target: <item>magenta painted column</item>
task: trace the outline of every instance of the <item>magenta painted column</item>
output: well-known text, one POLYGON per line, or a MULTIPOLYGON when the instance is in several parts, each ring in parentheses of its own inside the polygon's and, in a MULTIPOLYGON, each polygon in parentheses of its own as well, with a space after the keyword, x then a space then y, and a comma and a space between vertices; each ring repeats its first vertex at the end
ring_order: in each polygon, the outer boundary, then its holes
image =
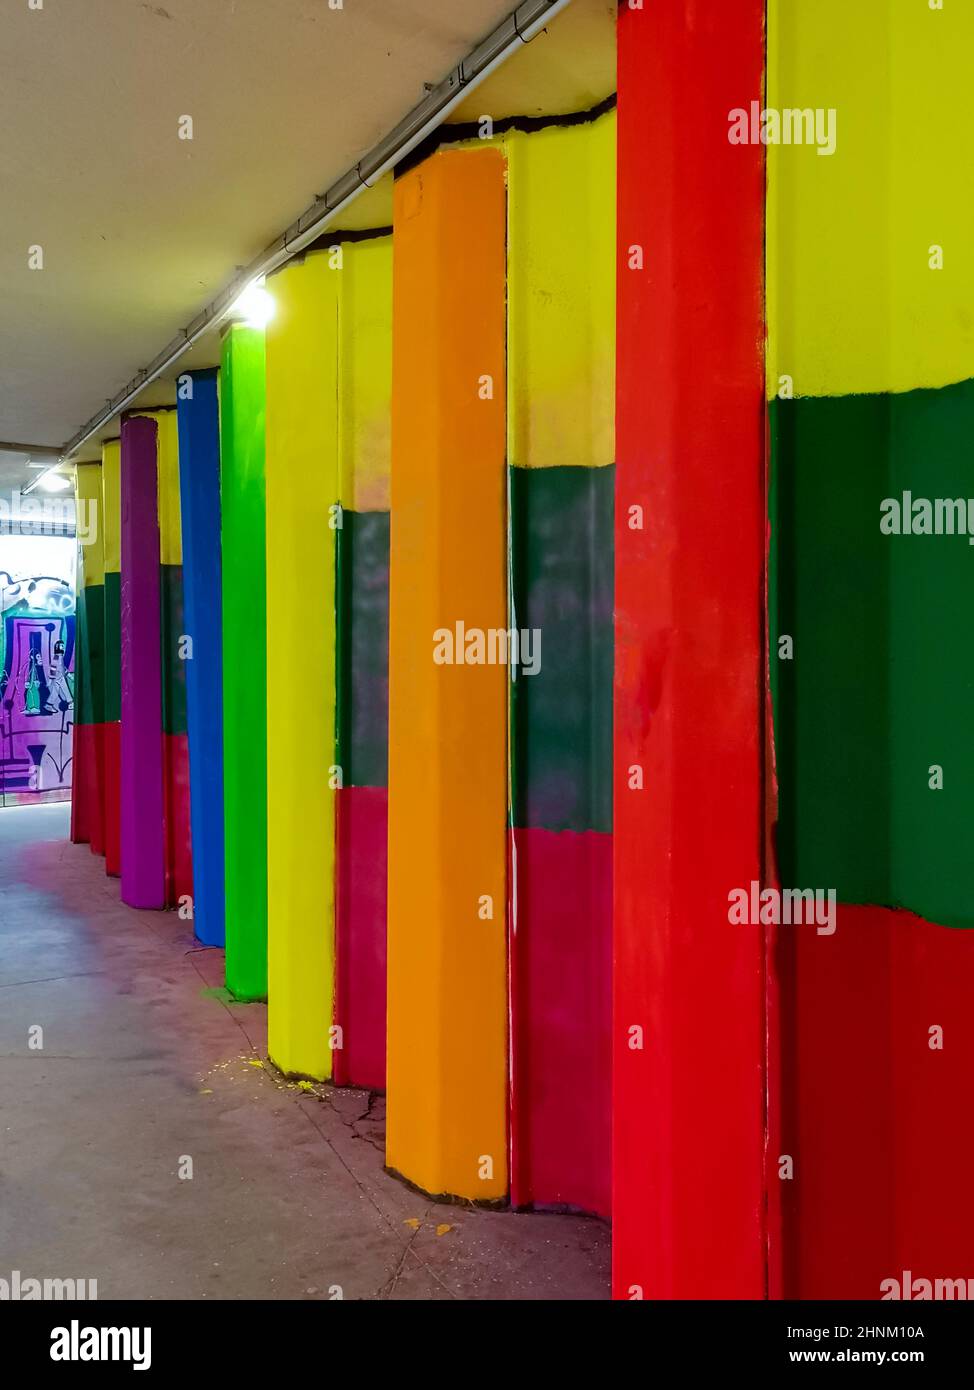
POLYGON ((132 417, 121 424, 121 899, 132 907, 161 908, 165 905, 164 779, 161 694, 159 538, 157 480, 157 425, 147 417, 132 417))

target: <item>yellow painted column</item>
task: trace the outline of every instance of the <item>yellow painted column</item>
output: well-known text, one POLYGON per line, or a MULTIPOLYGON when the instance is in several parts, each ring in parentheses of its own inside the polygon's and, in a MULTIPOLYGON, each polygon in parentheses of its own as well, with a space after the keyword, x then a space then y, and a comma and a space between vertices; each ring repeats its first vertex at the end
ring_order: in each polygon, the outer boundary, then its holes
POLYGON ((396 182, 394 213, 393 403, 390 593, 389 869, 388 884, 388 1165, 426 1191, 483 1200, 500 1198, 507 1192, 506 666, 464 662, 476 652, 476 632, 506 628, 505 332, 505 168, 500 150, 439 152, 396 182))
POLYGON ((338 494, 337 365, 337 301, 340 271, 329 252, 316 252, 273 277, 267 284, 277 306, 266 332, 266 497, 268 973, 268 1048, 271 1059, 287 1074, 320 1079, 330 1078, 334 952, 335 676, 335 530, 338 494))

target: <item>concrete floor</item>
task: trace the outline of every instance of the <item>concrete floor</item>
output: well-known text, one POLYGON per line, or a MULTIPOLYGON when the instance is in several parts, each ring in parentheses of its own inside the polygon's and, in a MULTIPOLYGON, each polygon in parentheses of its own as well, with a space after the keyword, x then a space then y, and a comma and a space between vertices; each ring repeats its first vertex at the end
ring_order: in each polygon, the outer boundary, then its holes
POLYGON ((136 911, 120 905, 117 880, 105 878, 102 859, 67 841, 69 807, 58 805, 0 810, 0 1277, 97 1278, 99 1298, 328 1299, 337 1285, 347 1299, 595 1299, 609 1297, 609 1230, 603 1222, 582 1217, 485 1211, 429 1203, 383 1172, 384 1099, 362 1091, 297 1087, 265 1066, 266 1008, 229 1002, 223 990, 223 952, 200 947, 176 913, 136 911), (28 1048, 31 1025, 43 1027, 43 1050, 28 1048), (194 1177, 180 1180, 178 1166, 189 1155, 194 1177))

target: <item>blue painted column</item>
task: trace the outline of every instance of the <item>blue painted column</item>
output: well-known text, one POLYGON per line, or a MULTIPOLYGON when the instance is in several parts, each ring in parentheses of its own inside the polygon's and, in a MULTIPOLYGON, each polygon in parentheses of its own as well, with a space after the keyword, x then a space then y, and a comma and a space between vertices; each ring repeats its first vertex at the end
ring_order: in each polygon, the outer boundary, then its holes
POLYGON ((192 645, 186 661, 187 720, 189 741, 191 816, 195 934, 203 944, 223 946, 225 940, 222 667, 221 530, 219 420, 217 369, 188 372, 181 380, 177 400, 185 626, 192 645))

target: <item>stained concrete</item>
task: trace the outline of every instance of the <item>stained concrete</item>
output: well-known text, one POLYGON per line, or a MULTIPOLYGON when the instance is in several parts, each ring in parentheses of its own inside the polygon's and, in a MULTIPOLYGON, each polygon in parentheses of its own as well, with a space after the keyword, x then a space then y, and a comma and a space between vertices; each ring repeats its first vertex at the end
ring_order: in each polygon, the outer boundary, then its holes
POLYGON ((486 1211, 431 1203, 383 1172, 384 1100, 364 1091, 288 1084, 266 1063, 266 1008, 234 1003, 224 995, 222 951, 201 947, 177 913, 136 911, 119 904, 118 881, 105 878, 103 860, 68 842, 68 806, 0 809, 0 1276, 97 1278, 99 1299, 217 1298, 329 1299, 337 1286, 346 1299, 597 1299, 609 1297, 609 1230, 602 1221, 576 1216, 486 1211), (33 1024, 43 1028, 43 1049, 27 1046, 33 1024), (192 1159, 192 1179, 178 1177, 184 1155, 192 1159))

